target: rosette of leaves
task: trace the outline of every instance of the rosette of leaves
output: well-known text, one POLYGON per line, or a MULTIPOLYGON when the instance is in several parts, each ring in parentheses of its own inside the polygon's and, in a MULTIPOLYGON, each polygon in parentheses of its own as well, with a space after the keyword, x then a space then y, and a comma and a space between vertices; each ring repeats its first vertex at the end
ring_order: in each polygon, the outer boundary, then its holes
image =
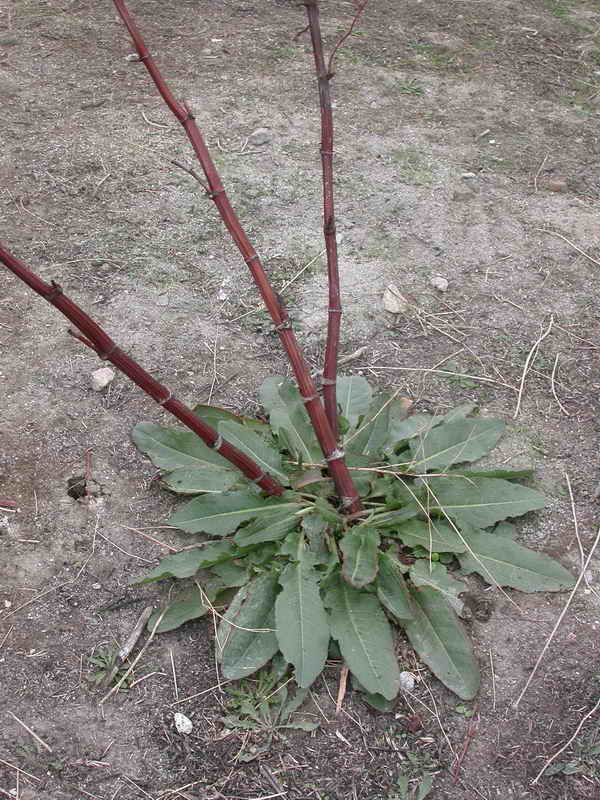
POLYGON ((574 584, 571 574, 552 558, 519 545, 509 520, 543 507, 547 500, 538 492, 520 483, 531 475, 528 470, 478 469, 469 466, 494 449, 505 428, 501 420, 475 416, 472 405, 462 406, 445 415, 407 414, 401 402, 388 393, 375 396, 364 377, 339 378, 337 389, 344 451, 366 509, 359 518, 349 519, 340 513, 332 484, 298 390, 285 378, 271 377, 262 386, 260 397, 270 423, 239 417, 219 408, 199 406, 194 411, 288 487, 283 497, 265 497, 223 459, 190 432, 146 423, 135 426, 132 439, 162 472, 165 485, 174 492, 194 496, 173 514, 167 523, 197 537, 197 546, 168 556, 138 584, 169 578, 182 580, 182 590, 171 601, 157 631, 166 631, 204 615, 215 605, 223 609, 216 644, 224 678, 242 679, 257 671, 280 652, 293 669, 298 687, 308 688, 322 671, 333 639, 358 685, 376 705, 394 699, 399 689, 399 668, 395 652, 395 629, 403 629, 415 651, 441 681, 464 700, 474 698, 479 686, 479 669, 469 637, 459 617, 465 575, 474 572, 490 584, 527 592, 568 590, 574 584))

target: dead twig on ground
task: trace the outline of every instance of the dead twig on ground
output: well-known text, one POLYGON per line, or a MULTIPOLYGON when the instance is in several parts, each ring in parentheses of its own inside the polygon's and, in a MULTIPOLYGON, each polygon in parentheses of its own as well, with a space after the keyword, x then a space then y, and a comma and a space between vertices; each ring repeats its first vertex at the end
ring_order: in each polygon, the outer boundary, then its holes
POLYGON ((517 699, 512 705, 517 708, 530 685, 538 669, 540 664, 568 610, 573 599, 584 577, 586 571, 593 556, 600 539, 600 529, 599 527, 597 535, 585 562, 582 567, 576 582, 566 602, 564 607, 555 624, 550 635, 547 640, 522 690, 517 699))
POLYGON ((550 333, 552 329, 554 321, 553 315, 551 315, 549 324, 545 330, 534 343, 529 352, 526 359, 523 370, 519 387, 516 407, 513 415, 513 419, 517 418, 519 414, 521 405, 524 386, 526 378, 529 368, 537 353, 540 344, 550 333))
POLYGON ((600 262, 585 251, 580 248, 566 237, 558 232, 543 228, 536 228, 534 229, 544 233, 555 236, 561 239, 586 258, 598 266, 600 266, 600 262))
POLYGON ((545 771, 561 753, 565 751, 572 743, 576 738, 584 724, 600 707, 600 698, 589 712, 588 711, 580 721, 575 731, 569 740, 556 752, 547 760, 542 768, 530 784, 534 785, 537 784, 545 771))
POLYGON ((347 681, 349 669, 345 662, 342 666, 340 673, 338 693, 337 697, 336 706, 336 716, 341 712, 344 699, 346 692, 347 685, 347 681))
POLYGON ((115 663, 102 682, 102 687, 108 687, 115 678, 136 645, 153 611, 153 607, 149 606, 144 609, 131 632, 125 642, 118 651, 115 663))
POLYGON ((553 368, 551 376, 551 390, 554 397, 560 409, 566 416, 570 416, 569 412, 565 408, 558 397, 556 390, 555 381, 556 374, 559 361, 560 354, 556 353, 555 359, 553 368))
POLYGON ((8 713, 13 719, 27 731, 37 743, 50 753, 53 752, 52 748, 37 734, 24 722, 11 711, 9 709, 8 713))

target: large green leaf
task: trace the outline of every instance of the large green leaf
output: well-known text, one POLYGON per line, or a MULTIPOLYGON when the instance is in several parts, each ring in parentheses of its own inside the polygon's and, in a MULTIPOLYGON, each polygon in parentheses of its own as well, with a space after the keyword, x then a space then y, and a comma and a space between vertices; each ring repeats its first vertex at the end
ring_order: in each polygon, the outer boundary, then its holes
POLYGON ((435 589, 441 593, 456 612, 461 614, 464 603, 459 599, 459 595, 467 590, 467 586, 450 575, 444 565, 436 562, 430 562, 427 558, 416 559, 409 572, 410 578, 415 587, 429 587, 435 589))
POLYGON ((275 615, 279 647, 286 660, 294 666, 296 683, 303 688, 308 688, 322 671, 327 657, 330 634, 327 616, 320 596, 318 575, 313 565, 313 560, 304 552, 299 554, 299 561, 287 565, 279 580, 283 589, 276 599, 275 615))
POLYGON ((520 516, 530 511, 542 508, 546 505, 546 498, 537 491, 498 478, 469 478, 431 478, 426 480, 431 494, 429 511, 443 511, 458 523, 459 527, 463 524, 479 528, 485 528, 505 519, 520 516))
POLYGON ((304 463, 319 463, 323 461, 323 455, 317 440, 302 398, 297 388, 288 380, 278 376, 265 379, 260 390, 260 399, 269 416, 269 424, 284 446, 294 457, 299 459, 304 463))
POLYGON ((291 513, 301 508, 298 504, 272 498, 266 499, 247 490, 223 494, 206 495, 195 498, 184 505, 168 520, 168 524, 192 533, 202 532, 217 536, 225 536, 233 533, 242 522, 270 515, 275 511, 281 512, 286 511, 291 513))
POLYGON ((403 508, 396 510, 378 513, 373 516, 370 521, 376 527, 388 530, 399 529, 402 523, 417 516, 419 512, 418 505, 413 508, 403 508))
POLYGON ((326 596, 326 605, 330 614, 330 625, 332 636, 338 641, 341 653, 351 672, 370 693, 380 694, 390 701, 395 697, 399 688, 399 670, 394 648, 394 642, 390 626, 385 614, 376 596, 363 590, 358 590, 351 586, 338 575, 332 582, 326 596))
POLYGON ((349 530, 340 541, 340 549, 344 555, 342 573, 344 578, 355 587, 360 588, 372 582, 376 577, 378 566, 377 556, 380 539, 378 531, 368 526, 357 526, 349 530))
POLYGON ((230 443, 249 456, 265 471, 276 477, 287 485, 289 478, 282 469, 281 456, 275 445, 275 442, 269 443, 265 439, 248 428, 231 421, 218 423, 218 432, 230 443))
POLYGON ((412 591, 414 618, 403 622, 403 626, 413 647, 421 659, 446 686, 463 699, 472 699, 479 689, 480 677, 478 666, 473 653, 471 643, 463 627, 441 593, 431 588, 423 587, 412 591))
POLYGON ((145 584, 171 577, 181 579, 194 576, 200 569, 210 567, 220 562, 235 557, 234 548, 230 542, 218 542, 209 543, 203 546, 179 552, 162 559, 159 565, 143 577, 133 580, 132 584, 145 584))
POLYGON ((410 547, 420 546, 432 552, 446 552, 457 553, 464 552, 467 548, 460 536, 445 522, 435 519, 426 522, 415 519, 409 519, 398 526, 392 533, 402 540, 404 544, 410 547))
POLYGON ((412 602, 406 582, 402 574, 408 569, 389 553, 379 553, 379 571, 377 579, 377 596, 386 609, 397 618, 402 620, 413 618, 412 602))
POLYGON ((475 461, 493 449, 504 431, 505 425, 501 420, 491 419, 459 419, 433 428, 417 439, 411 439, 410 447, 413 458, 411 468, 416 472, 423 472, 436 469, 446 471, 454 464, 475 461))
POLYGON ((215 465, 211 465, 203 468, 187 467, 176 469, 164 476, 163 482, 169 489, 180 494, 219 493, 229 490, 238 482, 242 483, 243 477, 238 470, 221 468, 215 465))
POLYGON ((253 418, 245 417, 237 415, 225 409, 210 405, 198 404, 193 409, 194 413, 210 426, 217 429, 220 422, 232 421, 248 427, 257 433, 263 435, 270 436, 269 426, 265 423, 253 418))
POLYGON ((439 416, 433 417, 426 414, 416 414, 409 416, 403 415, 395 415, 390 421, 389 435, 386 444, 386 451, 392 449, 400 443, 413 438, 413 437, 427 434, 432 428, 444 421, 444 416, 439 416))
POLYGON ((365 378, 361 376, 344 376, 338 378, 336 388, 337 402, 340 409, 340 413, 349 423, 351 427, 355 427, 362 415, 366 414, 372 401, 372 390, 369 384, 365 378))
POLYGON ((223 676, 227 679, 239 679, 250 675, 269 661, 277 651, 279 646, 275 633, 275 601, 277 593, 277 576, 270 573, 259 576, 240 590, 225 615, 218 631, 217 646, 221 650, 219 658, 221 663, 223 676))
POLYGON ((369 407, 359 428, 344 440, 344 448, 347 453, 356 453, 366 455, 375 456, 379 454, 388 440, 390 431, 390 420, 406 417, 407 412, 405 407, 397 400, 392 400, 392 395, 386 392, 376 396, 369 407))
POLYGON ((277 541, 283 538, 295 527, 299 524, 299 519, 295 515, 296 509, 273 513, 263 518, 258 518, 247 525, 237 532, 234 538, 237 545, 242 548, 257 544, 264 542, 277 541))
POLYGON ((162 610, 155 611, 147 623, 147 628, 150 632, 155 629, 155 633, 162 633, 176 629, 188 621, 202 617, 209 611, 210 605, 204 603, 202 596, 197 587, 194 586, 181 593, 173 600, 169 604, 164 614, 162 610), (162 618, 156 629, 155 626, 162 614, 162 618))
POLYGON ((463 572, 478 572, 487 582, 510 587, 526 592, 543 591, 559 591, 573 588, 574 577, 561 565, 543 553, 532 551, 512 540, 509 536, 470 529, 464 529, 463 534, 472 552, 465 552, 458 556, 463 572))
POLYGON ((214 450, 209 447, 192 431, 175 428, 168 428, 150 423, 138 423, 132 431, 132 438, 138 449, 148 455, 156 466, 165 471, 170 471, 183 467, 192 467, 203 469, 211 466, 215 466, 228 471, 232 469, 231 464, 214 450))

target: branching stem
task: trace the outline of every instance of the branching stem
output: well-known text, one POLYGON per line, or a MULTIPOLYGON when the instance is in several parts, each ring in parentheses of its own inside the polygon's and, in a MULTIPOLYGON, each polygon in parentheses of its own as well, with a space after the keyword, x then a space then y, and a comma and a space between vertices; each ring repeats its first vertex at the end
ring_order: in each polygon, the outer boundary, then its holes
POLYGON ((70 333, 97 353, 104 360, 108 360, 155 400, 201 438, 208 446, 214 449, 269 495, 280 496, 285 489, 276 479, 265 473, 258 464, 244 453, 224 440, 215 429, 205 423, 186 406, 174 397, 169 389, 157 381, 136 362, 124 353, 94 320, 65 295, 58 283, 47 284, 18 259, 0 245, 0 261, 20 279, 57 309, 77 327, 78 331, 70 333))
MULTIPOLYGON (((123 0, 114 0, 115 6, 130 34, 139 57, 149 73, 165 103, 182 125, 203 170, 209 189, 209 196, 214 202, 226 227, 250 270, 291 364, 300 392, 325 458, 343 509, 349 513, 356 513, 362 509, 359 496, 343 457, 343 452, 337 448, 336 436, 319 396, 307 365, 301 353, 286 309, 270 284, 260 260, 238 219, 223 188, 219 174, 212 159, 189 106, 176 100, 149 51, 123 0)), ((335 244, 335 230, 332 240, 335 244)))

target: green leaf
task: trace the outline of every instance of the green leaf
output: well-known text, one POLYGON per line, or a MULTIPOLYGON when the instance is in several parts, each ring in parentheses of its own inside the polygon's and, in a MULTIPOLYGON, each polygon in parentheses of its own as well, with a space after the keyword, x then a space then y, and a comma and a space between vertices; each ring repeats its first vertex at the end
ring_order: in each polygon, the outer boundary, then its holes
POLYGON ((376 514, 371 518, 370 522, 378 528, 386 529, 399 529, 402 523, 417 516, 418 510, 416 506, 414 508, 404 508, 397 510, 376 514))
POLYGON ((365 378, 361 376, 346 376, 338 378, 336 387, 337 401, 340 411, 341 416, 347 420, 351 427, 356 427, 360 417, 366 413, 372 401, 372 390, 369 384, 365 378))
POLYGON ((170 471, 183 467, 194 467, 200 469, 215 466, 231 472, 231 464, 214 450, 210 448, 192 431, 175 428, 168 428, 150 423, 138 423, 132 431, 132 438, 138 449, 150 457, 153 463, 162 470, 170 471))
POLYGON ((348 453, 354 453, 374 456, 379 454, 388 440, 391 414, 395 413, 396 417, 406 416, 406 410, 398 400, 391 400, 392 396, 390 393, 382 393, 372 401, 358 430, 344 440, 344 450, 348 453))
POLYGON ((477 460, 494 448, 504 431, 506 425, 501 420, 489 419, 458 419, 453 422, 443 424, 434 428, 418 439, 411 440, 410 447, 413 458, 412 468, 416 473, 436 469, 446 471, 454 464, 477 460))
POLYGON ((263 518, 256 519, 240 530, 235 534, 234 540, 238 546, 242 548, 261 543, 283 539, 287 534, 297 526, 299 521, 295 514, 296 509, 291 511, 275 512, 263 518))
POLYGON ((513 481, 520 481, 531 477, 534 473, 533 469, 528 468, 523 470, 497 469, 479 471, 467 470, 451 470, 450 475, 461 475, 468 478, 484 477, 485 478, 498 478, 513 481))
POLYGON ((386 445, 386 450, 393 449, 400 443, 411 439, 416 436, 426 435, 431 429, 444 421, 444 416, 439 416, 433 417, 426 414, 415 414, 408 417, 396 417, 390 420, 390 426, 388 439, 386 445))
POLYGON ((199 404, 193 407, 194 413, 203 421, 215 429, 218 429, 219 423, 230 421, 246 426, 250 428, 259 434, 270 436, 269 425, 254 418, 245 417, 237 415, 225 409, 209 405, 199 404))
POLYGON ((240 589, 225 615, 218 631, 217 640, 218 649, 222 649, 219 657, 222 667, 223 676, 227 679, 239 679, 250 675, 269 661, 277 651, 279 647, 275 633, 275 601, 277 593, 277 575, 265 573, 240 589))
POLYGON ((364 525, 351 528, 340 541, 340 549, 344 555, 342 572, 344 579, 355 587, 360 588, 372 582, 377 575, 378 563, 377 557, 380 540, 379 534, 376 529, 364 525))
POLYGON ((185 467, 174 470, 163 477, 163 482, 171 491, 181 494, 218 493, 226 491, 243 480, 243 476, 235 469, 226 469, 213 465, 203 468, 193 468, 185 467))
POLYGON ((229 493, 200 496, 185 504, 168 520, 168 524, 192 533, 202 532, 217 536, 225 536, 233 533, 242 522, 255 518, 267 516, 274 511, 295 511, 300 508, 299 504, 273 499, 266 499, 247 490, 229 493))
POLYGON ((261 403, 269 415, 269 423, 272 429, 284 446, 295 458, 299 458, 304 463, 319 463, 323 461, 323 455, 317 440, 302 398, 297 388, 287 379, 276 376, 265 379, 260 390, 260 399, 261 403))
POLYGON ((458 596, 469 588, 463 583, 453 578, 448 572, 445 566, 439 563, 434 562, 430 563, 427 559, 417 559, 411 567, 409 572, 411 581, 415 587, 419 587, 426 586, 435 589, 441 593, 456 612, 460 614, 463 608, 463 603, 458 596))
POLYGON ((341 515, 336 510, 325 498, 317 497, 314 502, 314 510, 325 522, 331 525, 338 525, 342 523, 343 519, 341 515))
POLYGON ((411 599, 403 573, 408 569, 388 553, 379 553, 379 570, 377 582, 377 595, 383 606, 393 615, 400 620, 411 619, 413 615, 411 599))
POLYGON ((330 633, 326 613, 320 596, 318 575, 310 560, 302 557, 299 561, 288 565, 280 577, 279 582, 283 588, 276 601, 275 608, 275 615, 279 647, 286 660, 294 666, 296 683, 303 688, 308 688, 322 672, 327 656, 330 633))
POLYGON ((532 551, 524 547, 505 535, 465 529, 463 534, 473 553, 467 552, 458 556, 463 571, 467 573, 476 572, 487 582, 510 587, 526 592, 543 591, 559 591, 569 589, 574 585, 574 578, 563 566, 543 553, 532 551))
POLYGON ((362 700, 376 710, 382 713, 389 713, 393 711, 394 707, 392 702, 384 698, 382 695, 368 692, 354 676, 352 680, 353 689, 359 693, 362 700))
POLYGON ((254 460, 262 469, 280 480, 285 484, 289 484, 289 478, 282 468, 281 456, 274 443, 270 444, 265 439, 246 427, 234 422, 219 422, 218 432, 230 443, 254 460))
POLYGON ((134 580, 131 584, 146 584, 166 578, 175 578, 182 579, 194 576, 199 569, 210 567, 220 562, 235 557, 234 548, 230 542, 212 542, 200 547, 182 551, 166 557, 160 561, 159 565, 144 576, 134 580))
POLYGON ((410 519, 398 526, 393 532, 406 546, 411 547, 421 546, 430 552, 444 552, 461 553, 468 548, 460 537, 448 524, 437 519, 432 519, 426 522, 415 519, 410 519))
POLYGON ((431 494, 430 511, 443 511, 461 526, 468 525, 478 528, 485 528, 505 519, 520 516, 530 511, 542 508, 546 505, 546 498, 537 491, 500 479, 492 478, 472 478, 466 479, 428 478, 426 482, 431 494))
MULTIPOLYGON (((210 607, 208 604, 204 605, 201 594, 195 586, 193 588, 180 595, 177 599, 170 603, 160 623, 154 632, 161 633, 173 630, 179 627, 188 621, 202 617, 207 613, 210 607)), ((160 610, 153 613, 147 624, 147 630, 153 631, 162 611, 160 610)))
POLYGON ((468 636, 457 617, 444 598, 442 594, 434 589, 424 587, 412 591, 414 619, 403 622, 403 626, 413 647, 421 659, 444 684, 462 699, 469 700, 476 696, 480 683, 480 674, 468 636))
POLYGON ((444 416, 443 421, 445 423, 453 422, 457 420, 466 418, 477 406, 477 403, 467 402, 453 409, 444 416))
POLYGON ((330 613, 330 626, 333 637, 338 641, 341 653, 351 672, 370 693, 380 694, 390 701, 396 696, 399 688, 399 670, 394 648, 394 643, 390 626, 378 600, 373 594, 356 589, 348 584, 338 575, 331 583, 326 596, 326 605, 330 613))

